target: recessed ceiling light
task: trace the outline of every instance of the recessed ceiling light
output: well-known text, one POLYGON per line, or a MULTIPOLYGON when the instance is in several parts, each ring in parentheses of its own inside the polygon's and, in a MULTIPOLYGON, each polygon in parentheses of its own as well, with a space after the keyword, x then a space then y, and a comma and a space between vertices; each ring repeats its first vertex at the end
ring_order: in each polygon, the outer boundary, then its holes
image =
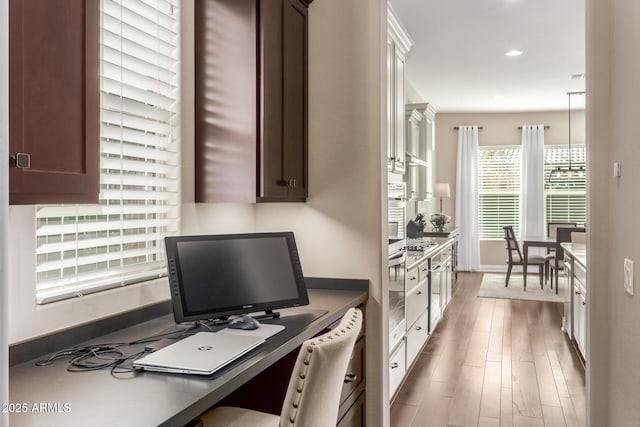
POLYGON ((505 99, 504 98, 504 96, 500 95, 496 95, 492 97, 494 98, 493 99, 497 101, 505 99))
POLYGON ((511 50, 507 52, 506 51, 505 55, 508 56, 512 57, 519 56, 523 54, 523 51, 517 50, 511 50))

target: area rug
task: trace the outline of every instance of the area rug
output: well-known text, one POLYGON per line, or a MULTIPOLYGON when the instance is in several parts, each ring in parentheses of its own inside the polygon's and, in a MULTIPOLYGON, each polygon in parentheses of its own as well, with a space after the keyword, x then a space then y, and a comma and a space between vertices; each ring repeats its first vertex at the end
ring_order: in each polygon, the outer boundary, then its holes
POLYGON ((506 273, 484 273, 480 289, 478 293, 478 297, 528 300, 557 302, 563 302, 566 291, 566 287, 565 280, 560 279, 560 285, 559 292, 556 296, 555 289, 550 289, 549 283, 545 284, 544 289, 540 289, 539 280, 539 275, 529 275, 527 282, 527 290, 523 291, 523 285, 522 274, 515 273, 511 275, 509 282, 509 286, 505 287, 506 273))

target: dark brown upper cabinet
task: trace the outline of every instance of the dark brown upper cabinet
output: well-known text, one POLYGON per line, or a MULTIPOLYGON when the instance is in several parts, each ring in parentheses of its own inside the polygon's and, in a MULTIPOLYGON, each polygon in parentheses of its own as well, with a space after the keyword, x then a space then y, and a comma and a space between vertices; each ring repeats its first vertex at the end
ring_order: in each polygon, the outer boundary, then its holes
POLYGON ((307 91, 308 61, 308 0, 206 0, 196 2, 195 19, 196 70, 195 145, 196 202, 247 202, 304 201, 307 196, 308 132, 307 91))
POLYGON ((9 70, 10 204, 66 203, 94 203, 98 202, 100 167, 100 84, 99 80, 100 28, 100 2, 93 0, 9 0, 9 70))

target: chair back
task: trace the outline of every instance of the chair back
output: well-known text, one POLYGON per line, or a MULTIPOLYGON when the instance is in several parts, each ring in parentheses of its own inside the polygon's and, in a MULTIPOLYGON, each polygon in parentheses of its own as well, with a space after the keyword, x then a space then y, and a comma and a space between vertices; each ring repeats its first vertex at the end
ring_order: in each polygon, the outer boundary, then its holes
POLYGON ((330 332, 306 341, 302 346, 295 364, 289 384, 280 417, 279 427, 303 427, 336 425, 341 393, 348 364, 362 324, 362 314, 360 310, 352 308, 348 310, 337 327, 330 332))
POLYGON ((519 245, 514 233, 512 225, 503 227, 504 232, 504 236, 506 243, 506 247, 508 258, 508 264, 517 263, 522 262, 522 256, 519 245))
POLYGON ((548 237, 552 238, 557 236, 557 229, 560 228, 575 228, 578 224, 574 222, 549 222, 547 225, 547 233, 548 237))
POLYGON ((572 243, 581 244, 586 244, 586 232, 584 231, 576 231, 574 230, 571 234, 571 241, 572 243))
POLYGON ((570 227, 557 227, 556 244, 556 258, 560 260, 564 259, 564 251, 560 245, 560 243, 567 242, 572 242, 572 234, 578 232, 584 232, 585 230, 584 228, 570 227))

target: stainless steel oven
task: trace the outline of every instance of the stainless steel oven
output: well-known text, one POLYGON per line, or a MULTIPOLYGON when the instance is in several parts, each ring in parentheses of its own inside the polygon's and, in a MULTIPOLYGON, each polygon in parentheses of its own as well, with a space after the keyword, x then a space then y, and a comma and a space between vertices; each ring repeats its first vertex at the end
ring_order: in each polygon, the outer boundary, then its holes
POLYGON ((406 259, 406 254, 404 250, 404 240, 400 240, 396 242, 390 241, 388 263, 388 285, 389 307, 389 350, 392 351, 403 338, 406 326, 405 287, 405 281, 406 271, 405 267, 406 259))

